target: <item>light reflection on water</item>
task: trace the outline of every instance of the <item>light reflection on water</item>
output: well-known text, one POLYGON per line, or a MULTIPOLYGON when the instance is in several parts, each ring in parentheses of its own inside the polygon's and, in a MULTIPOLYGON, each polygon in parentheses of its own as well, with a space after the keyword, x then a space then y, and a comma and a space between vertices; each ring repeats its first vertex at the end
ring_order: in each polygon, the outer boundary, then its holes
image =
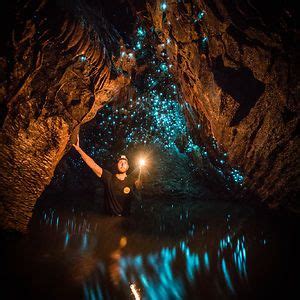
POLYGON ((232 221, 231 214, 225 213, 209 224, 201 222, 201 218, 193 218, 187 207, 185 213, 175 210, 171 216, 162 214, 157 219, 145 218, 133 215, 129 218, 100 216, 73 212, 58 212, 52 209, 39 212, 39 222, 40 230, 56 235, 56 243, 54 247, 61 249, 67 257, 71 257, 70 266, 80 263, 81 267, 73 268, 78 274, 73 274, 74 278, 79 278, 83 293, 85 299, 108 299, 113 295, 118 297, 131 299, 177 299, 196 298, 200 295, 205 295, 209 298, 221 296, 227 298, 238 295, 240 291, 246 291, 251 289, 248 278, 249 263, 247 259, 249 251, 253 251, 255 255, 259 255, 266 251, 266 239, 263 232, 244 232, 238 219, 232 221), (88 263, 85 267, 85 259, 88 263))
POLYGON ((51 208, 38 211, 34 216, 29 237, 21 245, 24 255, 23 268, 37 269, 40 282, 38 288, 47 286, 52 273, 59 273, 64 280, 56 282, 56 288, 48 298, 65 299, 197 299, 214 299, 249 298, 258 296, 262 289, 272 287, 271 283, 260 283, 265 276, 272 276, 280 274, 281 253, 277 253, 277 233, 271 234, 273 227, 264 225, 264 218, 257 217, 251 210, 241 215, 241 211, 212 205, 211 210, 187 204, 159 206, 160 214, 153 206, 149 208, 144 202, 145 210, 136 210, 130 218, 107 216, 81 212, 56 210, 51 208), (260 274, 260 269, 264 269, 264 275, 260 274))

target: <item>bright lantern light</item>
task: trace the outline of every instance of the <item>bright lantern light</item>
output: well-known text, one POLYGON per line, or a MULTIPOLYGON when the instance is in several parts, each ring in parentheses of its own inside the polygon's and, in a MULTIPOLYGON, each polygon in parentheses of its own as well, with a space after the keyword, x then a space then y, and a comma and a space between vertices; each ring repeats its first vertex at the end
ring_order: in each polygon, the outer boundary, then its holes
POLYGON ((139 165, 142 166, 144 166, 146 162, 145 161, 144 159, 140 159, 139 161, 139 165))

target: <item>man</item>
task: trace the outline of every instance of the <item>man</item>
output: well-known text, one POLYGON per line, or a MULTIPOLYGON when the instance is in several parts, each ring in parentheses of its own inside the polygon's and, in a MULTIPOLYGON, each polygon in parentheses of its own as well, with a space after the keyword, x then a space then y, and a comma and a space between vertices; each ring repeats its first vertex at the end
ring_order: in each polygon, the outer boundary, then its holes
POLYGON ((125 155, 121 155, 117 160, 117 173, 112 175, 112 173, 96 164, 94 160, 90 157, 80 148, 79 143, 79 135, 78 133, 76 144, 73 144, 74 148, 78 151, 82 158, 85 162, 92 170, 101 179, 104 184, 105 192, 105 200, 104 204, 105 210, 108 214, 120 216, 129 215, 130 213, 131 202, 134 195, 135 189, 141 189, 142 185, 141 178, 137 179, 132 172, 131 174, 127 175, 129 167, 128 159, 125 155))

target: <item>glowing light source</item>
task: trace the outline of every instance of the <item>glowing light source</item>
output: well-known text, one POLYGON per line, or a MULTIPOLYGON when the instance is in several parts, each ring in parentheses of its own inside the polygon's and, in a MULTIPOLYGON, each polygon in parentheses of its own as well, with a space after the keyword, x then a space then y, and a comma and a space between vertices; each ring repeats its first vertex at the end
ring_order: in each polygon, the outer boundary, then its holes
POLYGON ((234 293, 235 293, 232 283, 227 267, 226 262, 224 257, 222 260, 222 269, 226 283, 229 289, 234 293))
POLYGON ((82 54, 79 58, 81 62, 83 62, 87 61, 87 57, 83 55, 82 54))
POLYGON ((168 71, 168 67, 166 63, 161 63, 160 65, 160 69, 164 72, 168 71))
POLYGON ((207 46, 208 41, 208 37, 206 36, 205 35, 202 39, 201 43, 203 48, 205 48, 206 44, 207 46))
POLYGON ((146 163, 145 159, 141 158, 140 160, 139 158, 139 165, 140 167, 145 166, 146 163))
POLYGON ((164 11, 167 9, 167 5, 166 2, 162 2, 160 6, 161 10, 164 11))
POLYGON ((197 17, 194 22, 196 23, 196 22, 201 20, 204 16, 205 15, 205 11, 200 11, 197 15, 197 17))
POLYGON ((140 38, 144 38, 146 35, 146 31, 141 27, 140 26, 137 30, 137 36, 140 38))
POLYGON ((142 45, 140 41, 139 40, 136 44, 135 48, 138 50, 142 49, 142 45))
POLYGON ((130 284, 130 288, 132 292, 132 295, 133 293, 135 299, 138 300, 140 300, 141 299, 139 293, 138 295, 138 291, 135 284, 130 284))

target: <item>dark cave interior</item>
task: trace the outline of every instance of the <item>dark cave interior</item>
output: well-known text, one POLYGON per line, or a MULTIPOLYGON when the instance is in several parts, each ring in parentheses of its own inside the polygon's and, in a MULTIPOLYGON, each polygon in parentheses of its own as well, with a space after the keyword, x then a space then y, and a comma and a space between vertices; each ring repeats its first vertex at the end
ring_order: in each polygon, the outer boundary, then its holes
POLYGON ((1 264, 5 267, 0 273, 3 289, 13 300, 25 295, 30 299, 197 299, 255 299, 278 296, 287 297, 296 287, 294 256, 297 252, 299 220, 299 135, 299 86, 298 81, 299 35, 296 4, 292 1, 276 1, 271 3, 253 0, 242 1, 192 0, 74 0, 16 0, 4 2, 1 12, 0 25, 2 29, 0 53, 0 245, 1 264), (104 169, 117 174, 116 158, 125 154, 129 160, 129 173, 140 170, 143 187, 135 196, 130 217, 108 217, 103 210, 107 189, 74 148, 78 134, 80 138, 80 147, 104 169), (138 166, 138 160, 145 159, 145 167, 138 166))

